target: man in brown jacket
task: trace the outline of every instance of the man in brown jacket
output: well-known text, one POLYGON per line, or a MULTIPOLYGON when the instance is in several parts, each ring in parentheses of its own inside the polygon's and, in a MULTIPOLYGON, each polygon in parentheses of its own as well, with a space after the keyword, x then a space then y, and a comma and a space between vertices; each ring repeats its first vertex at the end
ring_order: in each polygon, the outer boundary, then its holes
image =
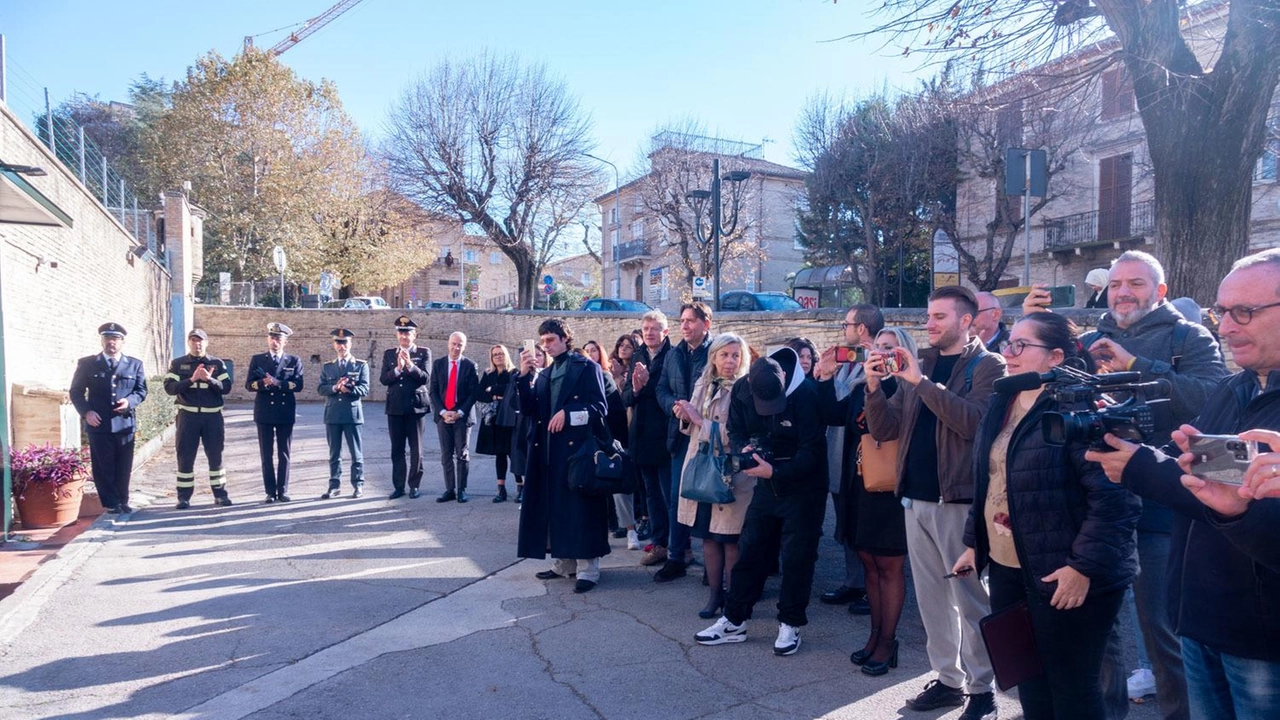
POLYGON ((964 549, 962 535, 973 497, 972 445, 995 380, 1005 375, 1004 358, 987 351, 979 338, 970 338, 970 327, 978 309, 974 295, 966 288, 951 286, 936 289, 929 299, 926 327, 930 345, 918 360, 899 352, 898 392, 886 400, 877 375, 883 371, 884 359, 875 355, 868 360, 866 413, 870 432, 878 441, 899 440, 897 493, 906 508, 907 542, 914 585, 927 635, 930 664, 939 677, 906 705, 920 712, 962 704, 969 697, 962 719, 994 718, 993 670, 978 632, 978 621, 990 611, 988 593, 976 575, 943 579, 964 549))

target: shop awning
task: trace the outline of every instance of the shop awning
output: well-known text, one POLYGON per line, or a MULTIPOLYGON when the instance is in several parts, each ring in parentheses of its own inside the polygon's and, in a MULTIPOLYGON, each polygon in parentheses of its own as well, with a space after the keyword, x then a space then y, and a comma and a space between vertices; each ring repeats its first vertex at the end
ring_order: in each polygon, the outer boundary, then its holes
POLYGON ((818 289, 855 287, 855 278, 852 268, 847 265, 837 265, 802 269, 796 273, 793 287, 818 289))

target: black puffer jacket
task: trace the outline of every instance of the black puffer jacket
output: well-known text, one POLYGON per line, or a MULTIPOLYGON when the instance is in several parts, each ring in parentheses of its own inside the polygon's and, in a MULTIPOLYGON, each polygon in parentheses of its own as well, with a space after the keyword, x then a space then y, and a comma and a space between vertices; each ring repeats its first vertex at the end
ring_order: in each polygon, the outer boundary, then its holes
MULTIPOLYGON (((1045 444, 1041 429, 1043 414, 1056 406, 1047 395, 1042 395, 1015 429, 1009 445, 1006 478, 1010 517, 1021 566, 1045 597, 1051 597, 1057 585, 1040 580, 1067 564, 1090 579, 1089 594, 1112 590, 1128 585, 1138 573, 1135 530, 1142 506, 1136 495, 1109 481, 1098 464, 1084 461, 1085 445, 1056 447, 1045 444)), ((1016 395, 997 393, 993 395, 977 436, 974 452, 975 496, 964 536, 965 545, 975 548, 977 569, 981 570, 988 562, 988 542, 984 511, 990 480, 990 450, 1016 395)))
MULTIPOLYGON (((1280 499, 1254 500, 1244 514, 1229 520, 1208 509, 1180 484, 1181 471, 1173 458, 1144 445, 1124 468, 1123 484, 1144 497, 1156 497, 1174 512, 1174 521, 1168 570, 1169 608, 1176 633, 1227 654, 1273 662, 1280 662, 1280 499)), ((1211 394, 1200 416, 1190 424, 1201 432, 1211 434, 1235 434, 1250 429, 1280 430, 1280 371, 1270 372, 1265 392, 1261 392, 1256 374, 1247 370, 1230 377, 1211 394)))
POLYGON ((652 354, 647 346, 642 346, 635 352, 623 386, 619 389, 625 406, 633 409, 633 415, 630 422, 628 447, 636 464, 643 467, 655 467, 668 466, 672 460, 667 445, 668 416, 659 405, 657 389, 662 377, 665 360, 671 346, 666 337, 657 352, 652 354), (633 390, 632 377, 638 364, 644 364, 649 372, 648 382, 638 393, 633 390))

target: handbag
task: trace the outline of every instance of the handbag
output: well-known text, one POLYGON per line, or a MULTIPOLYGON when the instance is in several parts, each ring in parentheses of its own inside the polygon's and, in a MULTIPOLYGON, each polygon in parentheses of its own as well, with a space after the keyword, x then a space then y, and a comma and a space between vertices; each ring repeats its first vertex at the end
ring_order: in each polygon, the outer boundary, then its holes
POLYGON ((898 480, 897 467, 898 440, 877 441, 868 433, 864 433, 860 439, 858 448, 857 465, 866 492, 891 492, 896 490, 898 480))
POLYGON ((587 440, 569 457, 567 465, 567 481, 570 489, 585 495, 596 496, 606 496, 616 494, 629 494, 634 492, 636 471, 630 457, 618 441, 614 440, 601 419, 592 417, 592 431, 587 440))
POLYGON ((1043 674, 1044 670, 1038 651, 1029 609, 1024 599, 1009 607, 986 616, 979 621, 979 629, 990 658, 997 685, 1004 691, 1043 674))
POLYGON ((712 421, 710 441, 701 441, 697 452, 684 467, 681 479, 680 498, 714 504, 728 504, 736 501, 731 487, 731 475, 725 472, 723 447, 718 422, 712 421))

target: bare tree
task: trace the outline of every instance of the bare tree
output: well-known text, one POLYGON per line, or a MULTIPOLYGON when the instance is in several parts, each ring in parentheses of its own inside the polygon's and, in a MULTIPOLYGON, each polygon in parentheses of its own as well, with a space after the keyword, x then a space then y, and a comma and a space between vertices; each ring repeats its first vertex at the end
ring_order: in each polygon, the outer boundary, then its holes
POLYGON ((432 211, 453 216, 480 229, 516 265, 519 307, 532 308, 537 277, 564 231, 574 223, 599 183, 592 165, 582 155, 591 150, 590 123, 562 82, 551 77, 543 66, 522 67, 515 58, 483 54, 463 61, 444 61, 407 88, 390 111, 385 156, 398 190, 432 211))
POLYGON ((1077 89, 1111 66, 1122 64, 1131 78, 1153 168, 1157 251, 1166 267, 1171 285, 1205 303, 1233 260, 1248 252, 1253 170, 1264 149, 1268 119, 1280 74, 1280 4, 1275 0, 1219 0, 1186 6, 1183 0, 993 0, 978 2, 947 0, 883 0, 878 11, 887 20, 868 33, 903 43, 903 54, 922 53, 930 57, 961 57, 1007 73, 1025 73, 1026 101, 1033 102, 1047 88, 1077 89), (1099 44, 1074 59, 1059 61, 1063 54, 1095 43, 1099 44), (1219 38, 1216 48, 1205 48, 1208 37, 1219 38))

